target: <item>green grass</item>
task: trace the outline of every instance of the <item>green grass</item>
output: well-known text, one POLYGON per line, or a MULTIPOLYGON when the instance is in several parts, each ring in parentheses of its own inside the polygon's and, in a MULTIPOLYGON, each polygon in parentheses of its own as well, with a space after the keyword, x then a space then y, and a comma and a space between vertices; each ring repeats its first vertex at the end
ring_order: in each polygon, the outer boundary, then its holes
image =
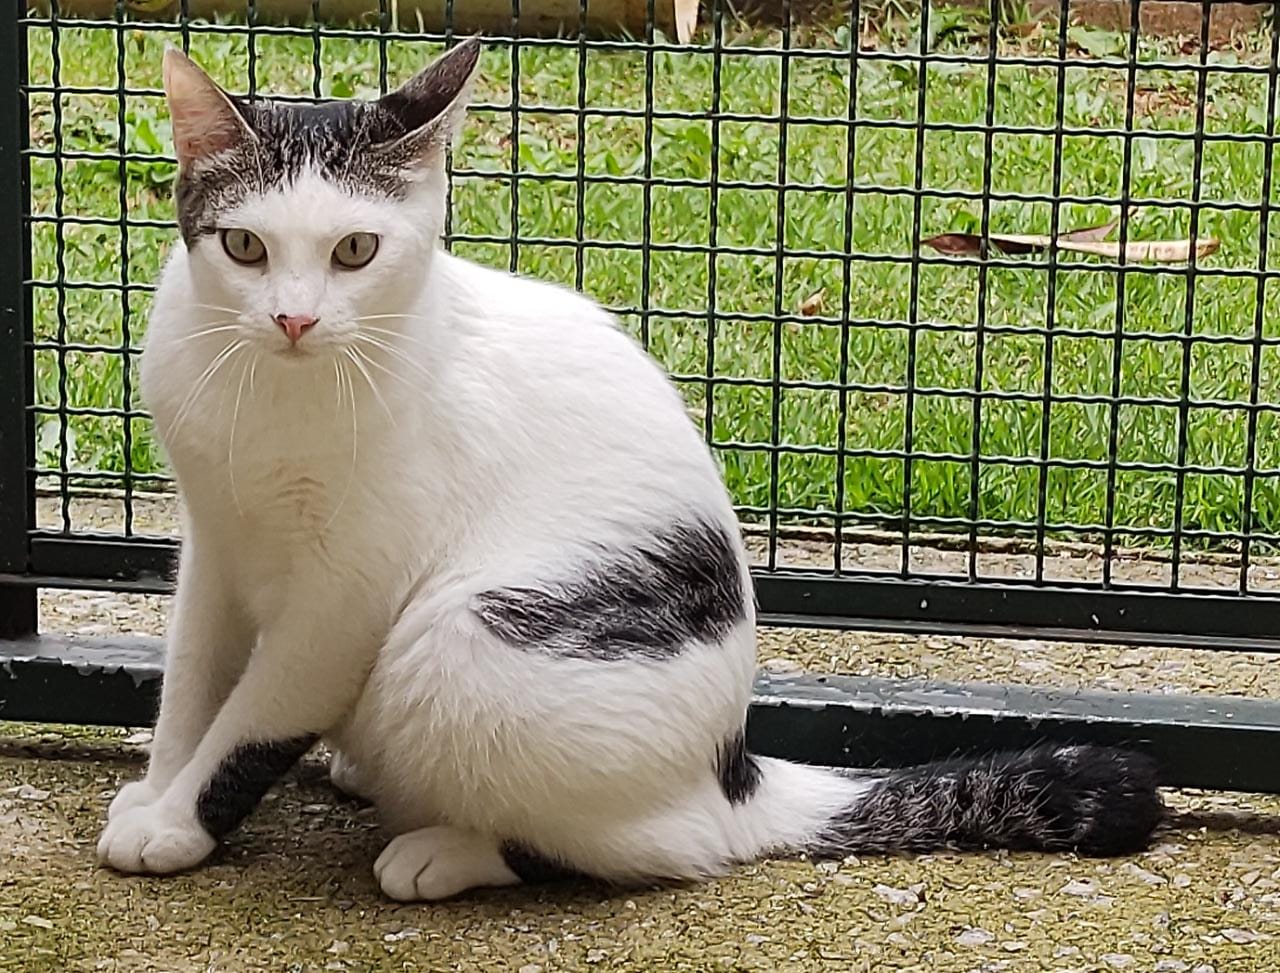
MULTIPOLYGON (((721 255, 712 263, 705 254, 654 250, 649 262, 647 306, 672 312, 648 319, 650 351, 677 376, 706 375, 708 304, 725 315, 817 312, 817 320, 783 324, 726 319, 715 329, 715 375, 748 382, 715 386, 711 411, 716 442, 767 444, 772 437, 774 376, 830 386, 841 380, 891 390, 848 392, 844 439, 849 449, 903 449, 909 398, 896 390, 914 381, 912 448, 929 453, 969 454, 976 414, 971 400, 928 390, 973 389, 977 365, 979 268, 954 261, 921 267, 912 288, 913 186, 917 177, 914 130, 861 127, 854 138, 853 180, 885 190, 856 193, 851 227, 844 226, 849 147, 842 126, 790 123, 782 163, 776 123, 721 121, 718 175, 720 182, 785 180, 833 188, 788 191, 782 221, 772 189, 721 189, 713 229, 707 187, 651 187, 649 222, 640 185, 588 185, 579 201, 576 183, 578 123, 571 112, 519 114, 517 152, 520 172, 562 174, 560 181, 519 181, 515 221, 521 238, 573 239, 580 219, 586 240, 707 245, 767 248, 770 255, 721 255), (844 290, 846 232, 855 255, 894 257, 891 261, 852 260, 844 290), (952 329, 908 328, 914 301, 918 319, 952 329), (823 256, 773 256, 775 244, 823 256)), ((1042 445, 1042 394, 1111 395, 1117 279, 1090 258, 1065 258, 1053 296, 1052 370, 1043 334, 987 333, 981 358, 983 389, 1024 393, 1023 401, 983 401, 977 438, 982 456, 1105 461, 1112 413, 1108 403, 1053 403, 1042 445)), ((1123 317, 1124 340, 1119 386, 1122 396, 1178 399, 1185 380, 1191 398, 1227 401, 1231 409, 1191 408, 1185 433, 1188 465, 1245 465, 1252 347, 1193 342, 1184 377, 1182 342, 1159 339, 1185 329, 1188 287, 1185 277, 1138 272, 1125 282, 1123 317)), ((845 59, 794 59, 784 106, 775 37, 757 33, 736 38, 723 57, 720 108, 731 113, 845 118, 850 72, 845 59)), ((1106 470, 1033 467, 985 459, 976 486, 978 514, 996 520, 1034 521, 1042 486, 1050 523, 1101 523, 1106 509, 1106 470)), ((774 495, 767 451, 729 448, 718 451, 731 491, 744 505, 830 510, 836 505, 839 468, 835 455, 783 453, 774 495)), ((158 88, 162 34, 89 29, 60 31, 62 85, 115 87, 118 56, 132 87, 158 88)), ((118 291, 70 289, 36 291, 36 337, 104 346, 120 344, 124 309, 118 291)), ((56 405, 62 383, 73 406, 121 407, 121 357, 106 351, 67 352, 38 351, 39 402, 56 405)), ((1039 257, 985 274, 987 325, 1043 328, 1050 305, 1050 277, 1039 257)), ((652 175, 705 183, 712 177, 713 124, 703 116, 653 122, 652 175)), ((1191 326, 1196 337, 1252 335, 1257 284, 1247 278, 1204 276, 1196 280, 1191 326)), ((1058 73, 1051 67, 1001 66, 995 78, 993 116, 1001 124, 1049 126, 1055 122, 1058 73)), ((1193 143, 1138 135, 1133 141, 1133 195, 1183 201, 1193 194, 1193 143)), ((712 107, 713 57, 703 47, 654 57, 654 109, 704 114, 712 107)), ((585 174, 642 175, 646 168, 643 118, 588 117, 581 146, 585 174)), ((995 135, 990 184, 995 192, 1050 193, 1055 182, 1053 138, 995 135)), ((834 450, 841 438, 838 390, 785 387, 777 410, 781 442, 834 450)), ((926 78, 925 118, 930 123, 982 123, 987 109, 985 68, 933 63, 926 78)), ((1123 140, 1093 135, 1063 139, 1061 193, 1078 196, 1119 194, 1123 140)), ((1204 146, 1201 199, 1257 202, 1262 192, 1263 146, 1211 141, 1204 146)), ((1123 70, 1066 70, 1062 117, 1067 126, 1122 127, 1125 111, 1123 70)), ((981 191, 983 134, 930 131, 918 174, 926 189, 981 191)), ((861 120, 915 120, 919 90, 914 68, 867 59, 860 63, 855 110, 861 120)), ((1172 464, 1178 455, 1178 408, 1147 403, 1118 408, 1120 460, 1172 464)), ((519 52, 520 103, 573 107, 579 101, 577 51, 534 46, 519 52)), ((844 508, 878 516, 902 512, 904 465, 900 459, 852 456, 842 464, 844 508)), ((966 517, 973 489, 968 462, 936 459, 911 464, 912 510, 917 516, 966 517)), ((509 236, 513 227, 510 179, 459 178, 454 189, 454 230, 461 234, 509 236)), ((105 158, 62 163, 63 213, 116 218, 122 199, 121 165, 105 158)), ((1194 74, 1143 70, 1137 129, 1190 132, 1195 126, 1194 74)), ((1265 78, 1210 73, 1208 131, 1261 134, 1265 125, 1265 78)), ((1183 526, 1234 531, 1245 527, 1243 480, 1239 475, 1187 474, 1183 526)), ((586 247, 582 287, 606 305, 639 307, 646 289, 640 252, 586 247)), ((596 107, 644 108, 644 53, 590 53, 585 102, 596 107)), ((61 100, 62 148, 116 153, 120 140, 114 96, 70 95, 61 100)), ((122 244, 117 226, 67 226, 63 267, 68 281, 120 281, 122 244)), ((1122 471, 1117 475, 1117 524, 1172 527, 1175 474, 1122 471)), ((458 243, 455 251, 476 260, 571 284, 575 282, 574 246, 458 243)), ((304 37, 257 38, 258 85, 267 92, 310 92, 312 41, 304 37)), ((121 419, 83 415, 67 424, 68 460, 76 470, 124 470, 121 419)), ((377 46, 370 41, 324 40, 322 90, 327 95, 369 94, 376 80, 377 46)), ((1223 241, 1205 268, 1257 268, 1259 220, 1257 213, 1205 210, 1198 231, 1223 241)), ((474 111, 456 164, 485 172, 509 169, 513 131, 509 110, 474 111)), ((171 163, 129 162, 122 195, 131 218, 170 220, 171 163)), ((133 152, 168 152, 168 124, 159 98, 128 97, 122 142, 133 152)), ((230 88, 244 90, 248 57, 244 37, 198 35, 192 53, 230 88)), ((919 206, 921 234, 980 229, 980 202, 926 197, 919 206)), ((151 281, 174 235, 167 229, 131 228, 125 255, 129 281, 151 281)), ((1045 203, 994 201, 989 214, 993 232, 1048 232, 1052 209, 1045 203)), ((1143 207, 1130 224, 1135 239, 1187 236, 1188 210, 1143 207)), ((511 57, 501 48, 485 54, 479 102, 505 106, 510 96, 511 57)), ((1280 489, 1265 475, 1255 483, 1252 529, 1280 530, 1280 489)), ((138 473, 162 469, 162 457, 144 420, 133 423, 130 465, 138 473)), ((36 278, 58 278, 55 228, 43 223, 34 232, 36 278)), ((1280 470, 1276 414, 1260 414, 1255 465, 1280 470)), ((32 163, 34 209, 55 212, 55 164, 39 158, 32 163)), ((426 45, 394 44, 388 52, 391 81, 403 79, 430 56, 426 45)), ((52 101, 34 95, 31 142, 54 148, 52 101)), ((48 33, 31 36, 32 82, 53 82, 48 33)), ((40 462, 57 467, 63 428, 50 416, 39 428, 40 462)), ((1277 401, 1280 360, 1269 346, 1259 360, 1261 400, 1277 401)), ((1114 215, 1105 206, 1063 205, 1064 228, 1104 222, 1114 215)), ((144 336, 147 294, 132 293, 127 315, 133 344, 144 336)), ((695 380, 682 385, 695 415, 706 414, 706 385, 695 380)), ((1269 287, 1264 331, 1280 331, 1276 287, 1269 287)), ((848 35, 806 37, 805 42, 839 49, 848 35)), ((1247 52, 1212 54, 1215 61, 1266 57, 1247 52)))

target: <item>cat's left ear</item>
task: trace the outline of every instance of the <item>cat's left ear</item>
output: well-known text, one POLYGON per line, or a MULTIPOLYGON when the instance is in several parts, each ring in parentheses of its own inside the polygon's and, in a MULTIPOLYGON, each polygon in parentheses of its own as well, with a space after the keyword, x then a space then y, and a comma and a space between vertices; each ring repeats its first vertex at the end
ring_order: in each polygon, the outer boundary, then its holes
POLYGON ((392 143, 422 158, 432 157, 442 152, 452 143, 462 125, 481 50, 481 38, 473 36, 445 53, 396 90, 382 97, 377 103, 378 107, 395 118, 404 129, 404 133, 392 143))
POLYGON ((163 83, 169 107, 175 151, 181 168, 187 170, 199 163, 216 157, 243 142, 256 140, 256 136, 250 128, 235 101, 215 83, 189 57, 170 45, 165 52, 163 62, 163 83))

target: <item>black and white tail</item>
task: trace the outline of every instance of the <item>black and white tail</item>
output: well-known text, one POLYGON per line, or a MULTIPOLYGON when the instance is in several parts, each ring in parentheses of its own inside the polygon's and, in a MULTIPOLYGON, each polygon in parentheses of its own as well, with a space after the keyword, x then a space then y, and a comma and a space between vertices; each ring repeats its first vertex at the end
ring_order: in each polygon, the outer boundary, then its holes
POLYGON ((1154 762, 1142 754, 1111 748, 1088 745, 1039 747, 1028 750, 933 763, 872 776, 802 766, 766 758, 748 757, 758 770, 758 787, 738 808, 739 821, 752 831, 762 850, 802 852, 818 858, 947 848, 1070 851, 1101 857, 1141 850, 1164 815, 1154 762))

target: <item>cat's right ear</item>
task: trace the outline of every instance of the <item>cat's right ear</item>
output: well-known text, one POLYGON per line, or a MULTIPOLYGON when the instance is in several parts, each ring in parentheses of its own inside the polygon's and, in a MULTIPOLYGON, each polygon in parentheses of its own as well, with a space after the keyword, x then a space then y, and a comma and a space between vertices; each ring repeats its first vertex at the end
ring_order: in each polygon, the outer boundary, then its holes
POLYGON ((177 48, 170 46, 165 51, 163 62, 163 82, 169 108, 175 150, 181 169, 188 170, 193 165, 224 152, 246 140, 257 139, 233 101, 202 69, 177 48))
POLYGON ((393 118, 404 133, 391 144, 408 149, 414 155, 425 158, 434 157, 456 137, 461 126, 480 59, 481 41, 477 35, 459 43, 421 71, 398 89, 382 97, 377 103, 378 107, 393 118))

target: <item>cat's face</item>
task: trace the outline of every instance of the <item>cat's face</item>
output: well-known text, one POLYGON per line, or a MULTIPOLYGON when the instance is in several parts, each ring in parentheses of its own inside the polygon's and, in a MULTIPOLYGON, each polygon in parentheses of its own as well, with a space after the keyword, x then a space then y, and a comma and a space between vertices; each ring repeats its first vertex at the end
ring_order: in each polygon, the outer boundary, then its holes
POLYGON ((400 329, 395 310, 408 306, 422 285, 432 249, 444 225, 444 154, 462 118, 467 90, 478 60, 479 44, 474 38, 453 49, 396 91, 375 102, 333 102, 316 105, 240 101, 224 93, 191 61, 174 49, 166 53, 164 76, 179 164, 177 195, 179 221, 197 294, 190 319, 206 327, 212 317, 257 348, 300 360, 340 348, 367 333, 400 329))

